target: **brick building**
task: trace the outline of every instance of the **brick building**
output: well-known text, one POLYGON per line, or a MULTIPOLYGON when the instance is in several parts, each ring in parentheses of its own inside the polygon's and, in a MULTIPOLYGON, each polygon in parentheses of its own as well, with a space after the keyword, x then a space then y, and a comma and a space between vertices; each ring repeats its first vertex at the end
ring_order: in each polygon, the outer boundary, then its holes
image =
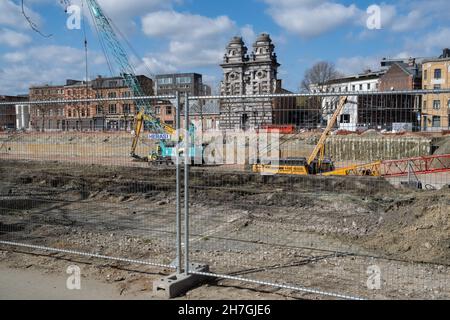
MULTIPOLYGON (((67 130, 65 110, 65 106, 64 103, 58 104, 47 104, 43 103, 41 104, 32 104, 30 112, 30 126, 32 130, 41 131, 63 131, 67 130)), ((39 101, 51 101, 64 100, 65 96, 64 89, 64 85, 58 85, 54 86, 48 85, 36 86, 30 88, 29 93, 29 99, 34 102, 39 101)))
MULTIPOLYGON (((66 125, 64 131, 81 131, 92 130, 94 129, 92 116, 95 115, 95 108, 94 104, 87 102, 82 103, 78 102, 67 102, 64 107, 64 112, 66 125)), ((92 87, 92 82, 79 81, 73 80, 67 80, 66 85, 64 88, 64 100, 74 100, 95 98, 95 92, 92 87)))
POLYGON ((406 62, 400 61, 396 61, 391 64, 385 74, 382 75, 379 80, 379 91, 390 91, 413 90, 420 90, 422 87, 422 78, 421 65, 417 63, 415 59, 410 59, 406 62))
MULTIPOLYGON (((137 112, 136 104, 132 101, 128 100, 119 100, 122 98, 128 98, 132 95, 130 90, 123 79, 120 77, 107 78, 99 77, 92 81, 92 88, 95 93, 95 98, 104 98, 119 99, 114 101, 108 101, 97 103, 93 106, 91 106, 92 114, 93 128, 96 130, 132 130, 132 126, 134 121, 134 117, 137 112)), ((142 75, 136 77, 145 95, 150 96, 154 95, 152 79, 142 75)))
MULTIPOLYGON (((449 117, 450 113, 450 94, 429 94, 423 96, 422 109, 422 131, 433 131, 448 130, 450 127, 449 117)), ((430 90, 450 89, 450 49, 445 49, 440 57, 435 59, 428 59, 423 62, 423 89, 430 90)))
POLYGON ((155 102, 153 106, 154 113, 157 118, 160 122, 171 126, 175 126, 176 111, 176 107, 169 101, 163 101, 162 100, 155 102))
MULTIPOLYGON (((207 130, 218 130, 220 126, 220 104, 219 100, 215 99, 209 99, 207 100, 195 100, 190 102, 190 113, 189 111, 190 120, 196 127, 198 132, 203 132, 207 130)), ((181 128, 185 128, 185 123, 184 110, 182 110, 181 119, 181 128)))
MULTIPOLYGON (((60 104, 41 104, 33 105, 31 109, 31 125, 32 129, 40 131, 80 131, 103 130, 131 130, 137 110, 134 102, 127 100, 120 100, 120 98, 127 98, 131 97, 131 92, 124 80, 120 77, 107 78, 99 77, 94 80, 88 82, 75 80, 67 80, 65 85, 49 86, 51 85, 30 87, 30 101, 43 101, 68 100, 60 104), (96 103, 86 102, 76 102, 76 100, 89 99, 94 98, 109 98, 117 100, 96 103), (71 100, 75 102, 66 102, 71 100)), ((149 78, 145 76, 137 76, 139 82, 145 94, 149 96, 153 95, 153 81, 149 78)))

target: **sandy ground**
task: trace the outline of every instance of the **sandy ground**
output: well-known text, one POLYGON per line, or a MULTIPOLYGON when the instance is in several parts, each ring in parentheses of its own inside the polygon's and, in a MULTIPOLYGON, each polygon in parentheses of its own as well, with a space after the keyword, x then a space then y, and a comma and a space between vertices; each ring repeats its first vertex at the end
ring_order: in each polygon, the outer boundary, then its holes
MULTIPOLYGON (((0 300, 138 300, 156 300, 165 299, 164 295, 153 294, 152 284, 155 279, 169 274, 169 270, 153 269, 136 265, 123 265, 115 263, 106 263, 100 260, 79 258, 73 256, 53 255, 19 250, 11 248, 7 251, 0 251, 2 258, 0 262, 0 300), (69 290, 66 283, 70 275, 66 274, 67 268, 74 265, 79 267, 81 272, 80 290, 69 290)), ((226 300, 238 297, 243 299, 262 300, 281 300, 292 299, 287 292, 274 288, 261 286, 253 288, 239 282, 213 279, 207 283, 196 288, 176 300, 202 300, 215 299, 226 300)))
POLYGON ((97 280, 86 277, 82 278, 80 289, 70 290, 67 288, 66 283, 68 276, 61 272, 61 274, 45 274, 39 271, 24 269, 13 269, 0 265, 0 299, 5 300, 86 300, 108 300, 133 299, 137 296, 129 296, 119 293, 113 285, 109 285, 97 280))
MULTIPOLYGON (((192 168, 191 179, 191 231, 190 235, 191 260, 208 264, 215 273, 373 299, 450 299, 450 188, 437 191, 418 191, 397 189, 384 180, 368 178, 266 177, 250 174, 192 168), (368 284, 374 267, 379 271, 380 289, 373 290, 368 284)), ((169 265, 175 258, 175 178, 173 169, 119 167, 46 162, 1 160, 0 167, 0 240, 34 244, 169 265)), ((44 255, 40 252, 25 250, 28 254, 18 253, 16 249, 2 246, 0 261, 3 268, 43 272, 47 275, 60 275, 74 260, 84 266, 84 277, 114 286, 121 298, 145 298, 152 289, 152 280, 171 273, 170 269, 78 258, 62 254, 44 255)), ((192 291, 184 299, 270 298, 287 299, 323 299, 323 295, 233 281, 219 281, 192 291)), ((110 293, 106 287, 103 296, 108 297, 110 293)))

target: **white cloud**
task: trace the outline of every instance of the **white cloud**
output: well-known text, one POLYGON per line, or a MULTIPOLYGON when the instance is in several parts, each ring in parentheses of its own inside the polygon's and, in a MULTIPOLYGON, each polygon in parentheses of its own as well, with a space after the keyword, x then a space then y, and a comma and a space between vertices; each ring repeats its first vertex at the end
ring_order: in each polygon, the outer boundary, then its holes
POLYGON ((32 41, 31 37, 25 34, 15 31, 9 29, 3 28, 4 29, 0 29, 0 44, 1 44, 12 47, 20 47, 31 42, 32 41))
MULTIPOLYGON (((83 50, 65 46, 50 45, 48 46, 35 46, 18 51, 9 52, 0 57, 0 87, 3 93, 11 94, 28 92, 28 88, 32 85, 49 83, 60 84, 64 83, 65 79, 69 78, 84 79, 84 52, 83 50)), ((91 66, 92 71, 103 65, 104 61, 99 53, 91 52, 88 60, 94 62, 91 66)))
POLYGON ((241 34, 245 42, 249 45, 253 44, 256 40, 257 36, 252 25, 251 25, 248 24, 241 28, 241 34))
POLYGON ((428 23, 428 19, 426 19, 420 11, 416 10, 412 10, 405 16, 399 16, 393 19, 391 29, 396 32, 405 32, 409 31, 426 26, 428 23))
MULTIPOLYGON (((17 28, 23 29, 30 28, 28 23, 22 14, 22 10, 21 6, 10 0, 0 0, 0 25, 17 28)), ((40 26, 42 23, 42 19, 39 14, 30 9, 29 7, 25 6, 25 10, 27 15, 31 18, 36 25, 40 26)))
MULTIPOLYGON (((123 33, 128 35, 133 33, 139 29, 135 19, 141 17, 150 12, 160 10, 168 10, 172 8, 174 4, 182 3, 182 0, 115 0, 98 0, 99 4, 106 14, 120 30, 123 33)), ((81 5, 81 0, 72 0, 72 4, 81 5)), ((87 8, 85 8, 85 14, 87 14, 87 8)), ((90 15, 89 16, 89 20, 91 20, 90 15)))
MULTIPOLYGON (((357 6, 357 0, 352 4, 343 4, 341 0, 263 0, 268 6, 267 12, 279 26, 292 33, 305 37, 314 37, 346 25, 358 25, 364 32, 357 37, 361 38, 367 38, 366 20, 369 16, 366 11, 367 8, 357 6)), ((379 4, 381 11, 381 23, 382 29, 403 33, 420 30, 428 26, 437 21, 442 21, 447 18, 450 7, 450 1, 446 0, 411 0, 409 1, 400 1, 394 5, 385 3, 379 4)))
POLYGON ((209 17, 187 13, 181 13, 171 10, 169 11, 160 11, 148 14, 142 18, 142 26, 144 34, 150 37, 168 40, 168 46, 158 52, 147 56, 147 60, 150 66, 156 67, 166 65, 171 70, 176 69, 191 68, 218 65, 223 57, 226 44, 232 36, 241 33, 247 36, 252 36, 250 26, 245 26, 240 31, 235 22, 226 16, 209 17))
POLYGON ((309 37, 316 36, 340 26, 349 23, 355 23, 356 20, 360 20, 361 12, 354 4, 348 6, 330 1, 320 0, 264 0, 269 6, 268 12, 277 24, 292 33, 305 37, 309 37))
POLYGON ((369 69, 375 71, 380 69, 381 57, 371 56, 373 57, 359 56, 355 56, 353 57, 345 57, 337 59, 336 68, 340 73, 347 75, 352 75, 361 73, 365 70, 369 69))
POLYGON ((444 27, 427 33, 421 37, 417 38, 411 38, 407 40, 405 46, 407 51, 412 52, 417 56, 435 56, 440 54, 442 49, 450 47, 450 27, 444 27))
POLYGON ((150 70, 152 74, 153 75, 157 74, 174 73, 177 71, 177 68, 173 65, 169 63, 161 61, 154 57, 144 57, 141 62, 137 62, 138 65, 136 69, 136 73, 139 74, 144 74, 148 75, 148 70, 150 70))
POLYGON ((173 39, 196 39, 214 36, 235 27, 234 22, 230 20, 227 16, 220 16, 216 18, 211 18, 199 15, 188 14, 184 14, 173 11, 160 11, 156 12, 150 13, 143 17, 142 22, 143 32, 149 36, 159 37, 163 36, 173 39))

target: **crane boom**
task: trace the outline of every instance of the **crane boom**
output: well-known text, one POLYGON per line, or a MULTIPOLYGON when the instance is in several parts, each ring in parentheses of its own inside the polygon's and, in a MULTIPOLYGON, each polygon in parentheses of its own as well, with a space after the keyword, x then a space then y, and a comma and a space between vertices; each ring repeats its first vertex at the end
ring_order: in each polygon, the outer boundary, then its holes
MULTIPOLYGON (((99 31, 99 35, 106 44, 106 46, 120 70, 121 75, 134 98, 144 97, 145 94, 137 78, 135 70, 130 63, 127 53, 122 47, 109 19, 104 13, 102 9, 96 0, 86 0, 90 12, 95 24, 99 31)), ((148 101, 143 99, 136 99, 135 102, 138 112, 135 121, 135 136, 132 143, 131 154, 134 158, 142 127, 145 122, 153 131, 160 133, 167 133, 171 135, 175 132, 175 129, 167 125, 162 125, 154 114, 148 101)), ((163 140, 160 144, 164 145, 163 140)))
POLYGON ((321 151, 324 147, 329 134, 334 126, 338 118, 347 102, 348 98, 349 97, 341 97, 339 104, 335 112, 329 122, 318 143, 309 158, 307 162, 308 166, 310 166, 315 160, 321 151))

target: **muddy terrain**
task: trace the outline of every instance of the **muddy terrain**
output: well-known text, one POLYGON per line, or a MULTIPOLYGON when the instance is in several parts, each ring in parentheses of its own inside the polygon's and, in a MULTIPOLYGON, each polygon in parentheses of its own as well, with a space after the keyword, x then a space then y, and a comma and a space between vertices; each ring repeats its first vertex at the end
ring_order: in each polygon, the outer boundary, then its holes
MULTIPOLYGON (((450 188, 446 187, 438 191, 417 191, 396 188, 383 179, 265 176, 248 173, 233 173, 193 167, 190 176, 190 234, 191 260, 208 264, 215 273, 364 298, 450 298, 450 188), (380 287, 374 289, 368 283, 374 265, 380 272, 380 287)), ((11 241, 132 259, 158 264, 170 265, 175 259, 175 226, 176 222, 175 171, 170 168, 138 168, 46 162, 1 160, 0 168, 0 241, 11 241)), ((119 290, 151 290, 151 279, 172 272, 170 268, 129 266, 116 262, 106 263, 121 270, 106 274, 103 268, 89 259, 90 271, 106 281, 117 283, 119 290)), ((193 291, 188 298, 236 298, 236 290, 219 290, 220 285, 245 288, 241 297, 249 297, 252 291, 256 297, 302 298, 313 299, 325 297, 317 293, 306 293, 232 281, 222 281, 193 291)), ((49 271, 60 266, 61 260, 48 262, 48 258, 29 257, 11 252, 5 249, 2 260, 10 265, 25 266, 39 262, 49 271)), ((52 254, 60 260, 71 255, 52 254)))

